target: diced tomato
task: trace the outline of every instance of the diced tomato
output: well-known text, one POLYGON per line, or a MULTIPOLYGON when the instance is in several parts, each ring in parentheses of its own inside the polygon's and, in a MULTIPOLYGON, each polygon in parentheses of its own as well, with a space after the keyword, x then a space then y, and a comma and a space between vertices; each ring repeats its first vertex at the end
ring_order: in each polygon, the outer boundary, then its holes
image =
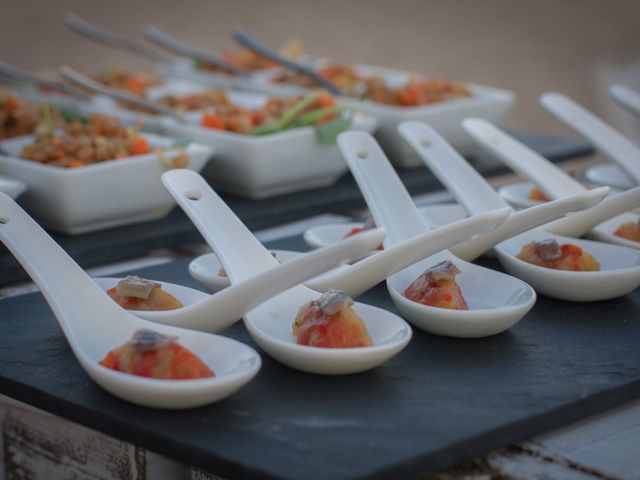
POLYGON ((325 108, 332 107, 336 105, 336 100, 332 95, 326 94, 321 94, 315 102, 315 106, 316 106, 320 108, 325 108))
POLYGON ((18 100, 12 97, 7 97, 4 102, 4 106, 7 110, 12 111, 14 111, 21 107, 21 102, 18 100))
POLYGON ((204 127, 214 129, 224 129, 224 121, 219 117, 213 114, 205 112, 202 117, 201 124, 204 127))
POLYGON ((125 88, 128 91, 136 94, 140 94, 144 92, 145 84, 144 80, 141 77, 135 76, 130 77, 126 83, 125 88))
POLYGON ((133 142, 129 149, 130 155, 142 155, 150 152, 151 150, 149 145, 147 141, 144 137, 137 137, 133 142))

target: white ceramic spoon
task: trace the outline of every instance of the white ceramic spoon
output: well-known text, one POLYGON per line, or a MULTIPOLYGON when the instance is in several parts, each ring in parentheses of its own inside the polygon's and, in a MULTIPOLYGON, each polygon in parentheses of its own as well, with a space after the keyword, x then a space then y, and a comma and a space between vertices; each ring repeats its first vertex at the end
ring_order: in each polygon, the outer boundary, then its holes
MULTIPOLYGON (((487 181, 433 129, 422 122, 404 122, 399 127, 399 132, 417 154, 471 215, 477 215, 491 209, 508 207, 508 203, 490 186, 487 181)), ((609 191, 608 186, 592 190, 585 190, 572 196, 544 203, 528 209, 512 213, 506 221, 493 231, 458 245, 450 250, 458 256, 469 261, 473 260, 490 248, 504 240, 573 212, 592 207, 602 200, 609 191)))
MULTIPOLYGON (((321 348, 298 345, 292 333, 292 324, 300 307, 307 302, 319 297, 318 293, 301 284, 268 301, 245 316, 245 326, 258 345, 273 358, 293 368, 313 373, 326 374, 345 374, 361 372, 378 366, 402 350, 410 340, 412 333, 408 324, 398 316, 382 309, 356 302, 353 309, 363 318, 373 342, 373 346, 356 348, 321 348)), ((165 186, 194 223, 208 243, 217 253, 232 283, 242 282, 279 264, 269 251, 260 243, 211 188, 198 173, 187 170, 172 170, 163 174, 162 179, 165 186)))
POLYGON ((612 84, 609 89, 609 95, 620 105, 633 114, 640 116, 640 94, 635 90, 629 87, 619 84, 612 84))
MULTIPOLYGON (((280 265, 277 261, 274 267, 235 284, 213 295, 207 295, 196 290, 181 286, 164 283, 163 288, 183 301, 184 308, 166 311, 133 311, 135 315, 155 322, 214 333, 221 331, 237 321, 259 305, 284 291, 337 266, 342 262, 360 256, 380 244, 384 236, 384 229, 374 229, 361 236, 350 238, 344 242, 300 256, 280 265)), ((118 279, 95 279, 105 290, 115 285, 118 279)))
MULTIPOLYGON (((223 266, 216 254, 213 252, 198 256, 189 263, 188 269, 191 276, 206 287, 211 292, 217 292, 229 286, 230 284, 228 277, 219 275, 219 271, 223 266)), ((302 255, 302 253, 288 250, 271 250, 279 262, 286 262, 302 255)))
MULTIPOLYGON (((551 198, 559 198, 585 191, 585 187, 558 167, 494 125, 484 119, 465 119, 462 127, 476 142, 519 174, 535 183, 551 198)), ((630 241, 612 234, 620 224, 637 221, 639 216, 629 211, 640 206, 638 189, 632 189, 606 199, 597 206, 587 212, 580 212, 568 218, 559 220, 544 228, 559 234, 578 237, 587 234, 601 241, 640 249, 640 243, 630 241)))
POLYGON ((189 408, 207 404, 228 396, 251 380, 260 369, 261 359, 254 350, 237 341, 219 336, 178 328, 158 325, 139 318, 123 309, 109 298, 41 227, 8 196, 0 192, 0 239, 22 265, 40 289, 57 319, 76 357, 87 374, 102 387, 120 398, 145 406, 170 409, 189 408), (196 380, 165 380, 145 378, 115 371, 98 365, 108 352, 130 340, 137 329, 150 329, 164 334, 177 336, 180 343, 193 352, 214 371, 216 377, 196 380))
MULTIPOLYGON (((352 265, 347 265, 306 281, 305 285, 319 292, 324 292, 332 288, 343 291, 355 298, 396 272, 405 268, 410 265, 473 236, 493 230, 509 216, 511 209, 506 207, 452 223, 443 227, 430 231, 365 258, 352 265)), ((336 246, 356 236, 336 243, 336 246)), ((290 255, 295 252, 286 252, 290 255)))
POLYGON ((640 184, 640 148, 622 134, 589 111, 565 95, 558 93, 547 93, 540 96, 540 101, 545 108, 568 126, 584 137, 611 160, 620 166, 625 173, 632 179, 635 185, 640 184))
MULTIPOLYGON (((530 230, 496 245, 496 251, 498 258, 508 272, 526 281, 534 287, 538 293, 565 300, 576 301, 588 301, 608 299, 623 295, 640 285, 640 252, 619 246, 579 239, 569 238, 548 232, 542 227, 530 230), (554 238, 559 244, 568 243, 575 244, 594 255, 601 265, 601 272, 570 272, 541 267, 522 261, 516 257, 523 246, 533 240, 539 241, 554 238)), ((504 201, 482 177, 438 134, 428 126, 415 122, 400 126, 405 134, 411 138, 411 147, 423 146, 416 151, 437 177, 472 214, 476 214, 499 205, 505 205, 504 201)), ((601 199, 606 195, 608 188, 604 186, 599 192, 601 199)))
MULTIPOLYGON (((480 337, 497 334, 511 327, 523 317, 535 303, 536 295, 532 288, 517 278, 472 264, 456 257, 448 251, 443 251, 399 272, 387 279, 387 286, 392 299, 402 314, 415 325, 431 333, 460 337, 480 337), (410 300, 403 295, 404 290, 428 268, 446 260, 453 262, 462 271, 456 279, 469 306, 469 310, 453 310, 428 306, 410 300)), ((425 233, 429 230, 409 194, 376 141, 370 135, 360 132, 345 132, 338 137, 338 145, 358 184, 377 225, 382 226, 388 231, 384 243, 386 248, 425 233)))
POLYGON ((171 57, 166 55, 154 48, 142 42, 101 28, 91 23, 72 12, 67 12, 64 16, 64 22, 67 27, 84 37, 105 45, 116 47, 137 55, 142 56, 154 62, 160 62, 167 63, 171 61, 171 57))

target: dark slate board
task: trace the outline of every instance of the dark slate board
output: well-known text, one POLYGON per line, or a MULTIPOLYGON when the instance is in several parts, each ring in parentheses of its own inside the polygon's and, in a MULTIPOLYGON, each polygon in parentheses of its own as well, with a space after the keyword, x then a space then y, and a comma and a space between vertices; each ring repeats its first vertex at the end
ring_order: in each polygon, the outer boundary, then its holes
MULTIPOLYGON (((0 301, 0 393, 226 478, 344 479, 351 478, 414 478, 580 419, 640 395, 640 292, 625 297, 607 302, 574 304, 541 297, 526 318, 508 332, 490 338, 469 340, 433 336, 416 329, 411 343, 400 355, 373 371, 352 376, 326 377, 302 373, 282 366, 263 354, 263 369, 251 383, 231 397, 211 406, 180 412, 162 412, 130 405, 106 393, 86 376, 72 354, 51 313, 39 293, 0 301)), ((182 260, 141 272, 148 277, 195 286, 186 269, 189 260, 182 260)), ((395 310, 382 284, 360 297, 360 301, 395 310)), ((238 323, 223 333, 256 347, 242 325, 238 323)), ((270 243, 270 248, 306 249, 300 237, 270 243)), ((482 263, 497 267, 491 260, 482 263)))
MULTIPOLYGON (((111 263, 142 256, 157 248, 175 248, 198 241, 198 233, 181 209, 177 208, 165 219, 75 236, 52 234, 58 243, 81 265, 86 268, 107 263, 111 263)), ((335 184, 329 187, 285 195, 259 201, 223 194, 224 199, 249 228, 258 230, 324 213, 343 213, 363 208, 365 204, 352 176, 348 173, 335 184)), ((583 156, 594 152, 588 144, 563 138, 533 133, 511 132, 540 153, 554 161, 583 156)), ((426 168, 399 170, 401 178, 412 195, 438 190, 443 187, 426 168)), ((0 244, 0 286, 6 285, 27 279, 23 271, 6 249, 0 244)), ((503 166, 478 166, 478 170, 486 177, 507 173, 507 168, 503 166)))

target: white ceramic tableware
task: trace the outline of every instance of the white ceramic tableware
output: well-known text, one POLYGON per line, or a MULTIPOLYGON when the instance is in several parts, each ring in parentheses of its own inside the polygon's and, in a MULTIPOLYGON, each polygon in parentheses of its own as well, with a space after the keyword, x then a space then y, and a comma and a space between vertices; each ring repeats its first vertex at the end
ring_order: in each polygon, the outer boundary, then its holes
POLYGON ((29 189, 21 197, 21 204, 43 225, 51 229, 68 234, 79 234, 134 223, 161 218, 167 215, 176 203, 161 185, 160 175, 171 167, 172 160, 183 153, 188 157, 188 167, 197 171, 202 169, 214 152, 211 148, 191 143, 185 148, 172 148, 176 140, 150 134, 143 134, 153 148, 166 148, 165 154, 152 153, 99 163, 75 169, 68 169, 46 165, 20 158, 23 147, 34 141, 34 136, 24 136, 0 142, 0 149, 7 154, 0 154, 0 168, 2 172, 26 183, 29 189))
MULTIPOLYGON (((408 266, 449 247, 472 237, 492 230, 506 219, 511 211, 509 207, 494 211, 459 221, 423 234, 384 250, 350 265, 346 265, 309 280, 305 281, 305 285, 319 292, 324 292, 330 289, 335 289, 343 291, 355 298, 396 272, 408 266)), ((344 240, 333 244, 339 246, 344 240)), ((286 252, 290 254, 295 256, 295 252, 286 252)), ((355 235, 346 240, 359 236, 355 235)))
POLYGON ((321 292, 333 288, 347 292, 353 297, 357 297, 380 282, 390 277, 396 273, 424 259, 432 256, 454 245, 469 239, 474 236, 490 232, 504 222, 512 210, 508 207, 494 210, 471 218, 467 218, 433 230, 428 230, 421 234, 391 246, 387 246, 384 250, 359 261, 310 280, 305 283, 308 287, 321 292))
MULTIPOLYGON (((399 272, 387 279, 387 286, 392 299, 402 314, 415 325, 431 333, 460 337, 481 337, 500 333, 514 325, 528 312, 535 302, 536 296, 532 288, 517 278, 469 263, 448 252, 443 251, 399 272), (403 294, 406 288, 428 268, 446 259, 452 262, 462 271, 456 279, 469 306, 469 310, 453 310, 428 306, 407 299, 403 294)), ((430 230, 380 147, 371 136, 360 132, 348 132, 339 135, 338 144, 360 188, 377 225, 383 226, 387 231, 384 244, 388 247, 422 234, 430 230)))
POLYGON ((518 209, 523 209, 528 208, 545 203, 545 202, 537 200, 533 200, 528 197, 532 189, 536 187, 533 183, 527 182, 516 182, 502 186, 498 189, 498 193, 505 199, 508 204, 518 209))
MULTIPOLYGON (((483 85, 467 83, 471 96, 420 106, 398 106, 362 100, 357 98, 347 97, 379 122, 375 135, 383 147, 395 164, 404 168, 413 168, 421 166, 421 162, 397 135, 397 128, 400 123, 406 121, 422 121, 434 127, 451 143, 466 154, 473 153, 475 146, 469 137, 460 127, 460 123, 465 117, 476 116, 499 122, 511 108, 516 98, 513 92, 483 85)), ((401 86, 417 75, 413 72, 368 65, 353 64, 355 71, 364 76, 381 76, 388 85, 401 86)), ((308 92, 306 88, 295 85, 274 83, 274 79, 282 73, 278 69, 257 74, 254 82, 258 87, 275 94, 298 94, 308 92)), ((316 59, 312 62, 317 68, 332 61, 327 59, 316 59)))
MULTIPOLYGON (((222 264, 216 254, 212 252, 197 257, 189 263, 188 269, 191 276, 205 286, 211 292, 216 292, 231 285, 226 275, 219 275, 222 264)), ((285 262, 301 255, 301 253, 287 250, 272 250, 279 262, 285 262)), ((328 244, 322 246, 330 246, 328 244)))
MULTIPOLYGON (((475 140, 492 154, 503 161, 520 175, 532 181, 551 198, 557 199, 587 190, 584 186, 550 162, 494 125, 482 119, 465 119, 463 126, 475 140)), ((637 189, 632 189, 609 197, 595 208, 587 212, 580 212, 566 219, 554 222, 552 228, 554 232, 572 236, 582 236, 593 230, 590 234, 599 240, 626 246, 635 244, 612 234, 615 229, 611 229, 609 220, 620 223, 628 222, 631 214, 626 212, 639 206, 637 189)), ((640 243, 636 243, 634 248, 640 248, 640 243)))
MULTIPOLYGON (((187 124, 179 124, 169 119, 163 119, 163 130, 166 135, 212 146, 217 154, 203 172, 203 176, 218 190, 257 199, 262 199, 276 195, 326 186, 333 184, 348 170, 336 146, 321 143, 314 126, 295 128, 272 134, 256 136, 203 127, 200 123, 200 113, 186 115, 192 121, 187 124)), ((250 92, 235 92, 231 103, 251 108, 262 107, 268 100, 270 96, 250 92)), ((376 129, 376 121, 370 116, 355 113, 351 128, 370 132, 376 129)))
MULTIPOLYGON (((608 299, 623 295, 640 285, 640 252, 623 247, 603 243, 565 237, 546 231, 544 227, 529 229, 525 232, 497 244, 495 248, 498 258, 508 272, 526 281, 534 287, 538 293, 565 300, 576 301, 590 301, 608 299), (601 263, 601 270, 597 272, 570 272, 536 266, 518 259, 517 256, 524 245, 532 241, 540 241, 553 238, 560 244, 568 243, 575 244, 592 254, 601 263), (630 263, 624 262, 625 257, 630 263)), ((506 203, 471 165, 443 140, 434 130, 423 124, 412 123, 401 125, 401 131, 436 176, 473 215, 506 203)), ((608 187, 603 187, 597 192, 591 190, 591 194, 597 193, 598 201, 605 197, 608 191, 608 187)))
POLYGON ((200 332, 155 324, 139 318, 123 309, 109 298, 59 246, 9 197, 0 193, 0 238, 26 270, 38 286, 59 322, 73 352, 86 373, 103 388, 122 399, 144 406, 168 409, 190 408, 208 404, 229 396, 252 379, 260 368, 261 359, 253 349, 232 339, 200 332), (168 335, 177 336, 180 343, 198 356, 215 373, 215 377, 193 380, 166 380, 146 378, 115 371, 98 365, 108 352, 130 340, 137 329, 149 329, 168 335))
MULTIPOLYGON (((509 207, 507 203, 479 173, 432 128, 420 122, 405 122, 399 128, 400 133, 426 165, 457 199, 464 209, 472 215, 477 215, 496 208, 509 207)), ((526 210, 513 213, 505 222, 492 232, 455 246, 452 250, 456 255, 470 261, 486 250, 502 241, 532 228, 545 224, 552 220, 561 219, 567 214, 593 207, 604 199, 609 191, 608 186, 599 189, 585 190, 572 196, 540 204, 526 210)))
MULTIPOLYGON (((298 345, 292 333, 292 324, 300 307, 307 302, 319 298, 318 293, 302 285, 298 285, 261 305, 244 317, 244 324, 253 338, 263 350, 275 359, 293 368, 312 373, 325 374, 345 374, 361 372, 375 367, 385 362, 403 349, 411 339, 411 328, 398 316, 385 310, 356 302, 353 308, 363 320, 373 341, 373 346, 356 348, 321 348, 298 345)), ((232 283, 244 281, 279 264, 271 254, 251 233, 202 178, 194 172, 186 170, 174 170, 163 175, 163 183, 192 220, 209 245, 216 251, 232 283)), ((281 265, 290 265, 293 261, 281 265)))
POLYGON ((568 126, 584 137, 600 151, 616 164, 631 178, 635 185, 640 184, 640 147, 592 113, 565 95, 558 93, 546 93, 540 97, 540 101, 545 108, 568 126))
POLYGON ((635 90, 629 87, 619 84, 612 84, 609 89, 609 94, 617 103, 625 108, 630 112, 636 115, 640 116, 640 94, 635 90))
MULTIPOLYGON (((182 308, 166 311, 132 311, 135 315, 154 322, 213 333, 223 330, 265 301, 286 290, 340 265, 341 262, 360 256, 382 241, 384 230, 376 229, 338 244, 297 257, 286 264, 278 264, 274 267, 233 285, 223 291, 211 296, 187 287, 167 283, 163 283, 163 288, 169 293, 177 297, 184 304, 182 308)), ((118 279, 95 279, 105 291, 117 284, 118 279)))
POLYGON ((9 177, 0 174, 0 192, 5 193, 13 199, 15 199, 24 192, 27 188, 26 184, 22 181, 9 177))

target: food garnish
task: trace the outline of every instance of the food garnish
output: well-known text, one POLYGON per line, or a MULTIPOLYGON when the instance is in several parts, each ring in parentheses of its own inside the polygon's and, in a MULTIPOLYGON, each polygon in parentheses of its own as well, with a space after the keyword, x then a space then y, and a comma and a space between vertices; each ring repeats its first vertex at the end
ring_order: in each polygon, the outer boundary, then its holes
POLYGON ((118 282, 117 286, 108 290, 107 293, 111 298, 124 308, 129 310, 148 311, 161 311, 177 309, 183 306, 181 302, 175 297, 162 289, 161 284, 135 276, 128 276, 118 282))
POLYGON ((555 239, 547 239, 539 242, 533 241, 523 247, 517 257, 526 262, 543 267, 561 270, 576 271, 600 271, 600 265, 594 257, 577 245, 568 243, 560 245, 555 239))
POLYGON ((461 273, 457 266, 447 259, 431 267, 421 275, 404 291, 404 295, 409 299, 422 304, 435 307, 459 310, 468 310, 468 306, 463 296, 460 288, 455 279, 456 276, 461 273))
POLYGON ((300 308, 293 324, 293 333, 298 344, 303 345, 326 348, 347 348, 371 346, 373 343, 364 322, 352 308, 353 301, 349 295, 344 292, 336 290, 329 290, 320 297, 307 303, 300 308))
POLYGON ((130 341, 108 353, 100 363, 104 367, 121 372, 144 377, 175 380, 206 378, 213 377, 215 373, 193 353, 176 341, 177 337, 162 334, 152 330, 142 329, 135 332, 130 341))

